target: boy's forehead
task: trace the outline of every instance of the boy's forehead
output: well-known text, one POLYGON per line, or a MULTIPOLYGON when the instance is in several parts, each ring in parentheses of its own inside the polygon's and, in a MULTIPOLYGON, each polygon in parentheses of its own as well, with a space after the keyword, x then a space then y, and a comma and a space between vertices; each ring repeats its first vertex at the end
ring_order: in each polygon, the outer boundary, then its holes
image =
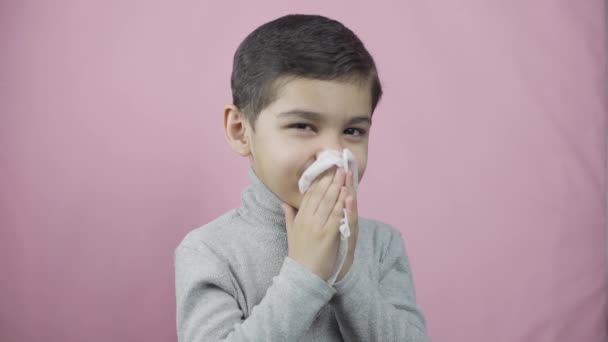
POLYGON ((277 91, 272 110, 277 119, 284 119, 297 116, 319 121, 337 116, 348 118, 356 117, 360 118, 365 117, 370 118, 371 124, 371 92, 368 86, 351 82, 304 79, 298 78, 282 84, 277 91))

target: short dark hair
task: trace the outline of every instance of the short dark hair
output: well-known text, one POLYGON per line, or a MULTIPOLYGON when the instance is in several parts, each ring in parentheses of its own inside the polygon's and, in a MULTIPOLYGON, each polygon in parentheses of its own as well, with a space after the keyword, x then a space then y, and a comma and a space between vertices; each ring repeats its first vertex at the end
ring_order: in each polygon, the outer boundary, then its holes
POLYGON ((319 15, 289 14, 261 25, 247 36, 241 43, 235 52, 231 80, 233 103, 246 117, 255 131, 255 123, 260 112, 275 100, 279 86, 284 83, 278 81, 299 77, 323 80, 334 80, 352 82, 359 84, 369 84, 372 97, 372 115, 382 95, 382 89, 374 60, 361 41, 353 32, 338 21, 319 15))

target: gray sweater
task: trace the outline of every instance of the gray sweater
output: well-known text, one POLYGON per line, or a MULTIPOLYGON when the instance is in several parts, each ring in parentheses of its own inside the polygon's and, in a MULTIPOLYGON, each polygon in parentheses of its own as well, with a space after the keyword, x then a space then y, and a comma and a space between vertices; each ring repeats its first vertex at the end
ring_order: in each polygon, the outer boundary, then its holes
POLYGON ((229 341, 428 341, 425 318, 416 303, 412 273, 401 234, 394 227, 379 221, 359 217, 359 231, 353 264, 347 275, 332 286, 288 256, 288 247, 284 214, 281 207, 281 200, 265 186, 250 166, 248 174, 251 183, 242 193, 240 207, 229 211, 210 222, 189 232, 177 247, 174 254, 177 334, 179 342, 229 341))

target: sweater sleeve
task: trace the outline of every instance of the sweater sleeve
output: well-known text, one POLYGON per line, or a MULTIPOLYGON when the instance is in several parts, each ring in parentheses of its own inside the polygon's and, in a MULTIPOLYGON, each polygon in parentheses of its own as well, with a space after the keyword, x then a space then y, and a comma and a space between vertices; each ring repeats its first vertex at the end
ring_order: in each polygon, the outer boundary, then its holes
POLYGON ((349 341, 393 341, 430 342, 426 329, 426 323, 423 314, 416 304, 414 284, 408 259, 403 241, 399 231, 392 229, 391 239, 380 265, 379 281, 370 278, 360 267, 355 267, 355 262, 343 280, 334 284, 337 291, 335 297, 331 300, 342 335, 349 341))
POLYGON ((327 304, 335 293, 335 289, 295 260, 285 257, 278 275, 274 277, 271 285, 263 298, 252 310, 248 318, 244 319, 244 314, 237 300, 238 293, 227 263, 206 246, 198 247, 178 246, 175 251, 176 321, 178 342, 227 341, 287 341, 298 340, 300 336, 304 335, 323 306, 327 304))

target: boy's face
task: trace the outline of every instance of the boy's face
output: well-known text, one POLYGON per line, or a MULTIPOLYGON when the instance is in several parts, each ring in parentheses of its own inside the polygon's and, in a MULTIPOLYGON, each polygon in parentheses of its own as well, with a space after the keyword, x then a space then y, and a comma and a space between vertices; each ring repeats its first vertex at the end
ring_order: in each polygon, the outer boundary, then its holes
POLYGON ((317 154, 325 149, 342 150, 347 147, 353 154, 358 164, 359 182, 362 178, 366 167, 368 151, 368 140, 371 123, 371 92, 368 85, 363 86, 352 83, 295 78, 279 88, 276 100, 259 114, 256 124, 256 132, 247 129, 250 145, 250 161, 255 172, 265 185, 286 203, 297 209, 303 197, 298 188, 298 181, 303 173, 316 159, 317 154))

